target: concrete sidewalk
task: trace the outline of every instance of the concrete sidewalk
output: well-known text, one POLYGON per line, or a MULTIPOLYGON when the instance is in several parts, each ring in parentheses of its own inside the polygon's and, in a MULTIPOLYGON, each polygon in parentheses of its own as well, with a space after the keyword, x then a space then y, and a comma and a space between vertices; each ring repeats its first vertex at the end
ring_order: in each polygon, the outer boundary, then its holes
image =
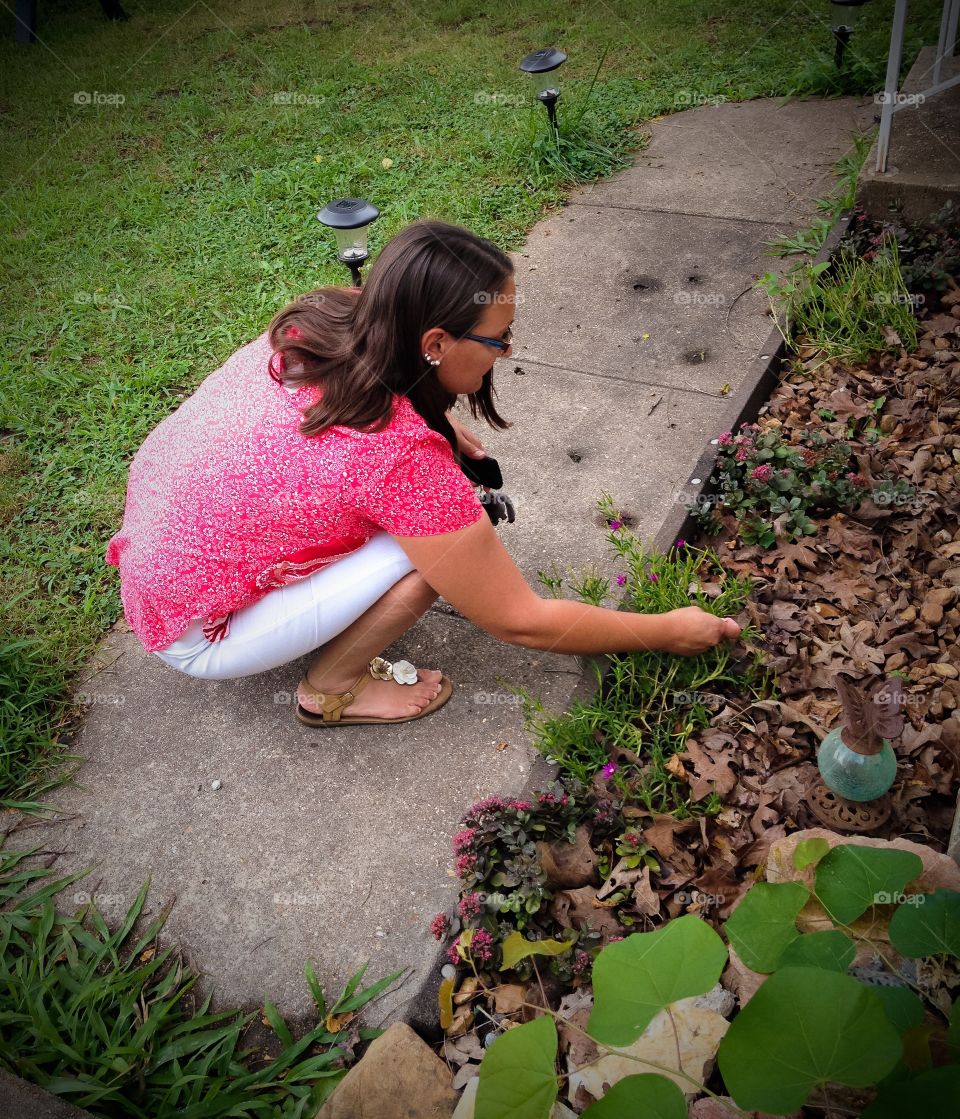
MULTIPOLYGON (((406 726, 309 731, 295 721, 288 701, 306 661, 258 677, 207 683, 178 674, 147 654, 122 622, 107 636, 81 689, 96 699, 74 748, 86 758, 77 787, 58 792, 59 820, 19 831, 12 844, 59 851, 58 873, 93 864, 95 872, 66 891, 67 897, 95 893, 104 912, 115 919, 130 905, 144 877, 151 875, 150 912, 177 895, 165 935, 186 945, 221 1005, 258 1005, 266 995, 295 1019, 312 1010, 302 964, 312 959, 329 996, 367 959, 369 980, 407 965, 413 970, 366 1018, 372 1024, 400 1016, 436 959, 428 921, 457 898, 449 844, 463 810, 486 793, 518 794, 534 761, 518 708, 499 680, 527 686, 551 709, 562 710, 581 677, 577 659, 503 646, 440 603, 388 655, 443 668, 458 686, 452 701, 433 717, 406 726)), ((613 574, 595 499, 608 490, 643 537, 654 537, 725 411, 725 385, 734 391, 757 361, 771 328, 765 298, 752 288, 758 276, 784 263, 765 255, 763 240, 810 224, 814 199, 833 188, 832 164, 875 119, 872 98, 787 103, 765 101, 702 107, 652 122, 652 143, 629 170, 572 196, 568 205, 535 227, 516 263, 520 296, 514 360, 499 363, 497 382, 501 412, 516 423, 507 433, 479 432, 501 464, 518 520, 498 531, 531 585, 548 564, 595 564, 613 574)))

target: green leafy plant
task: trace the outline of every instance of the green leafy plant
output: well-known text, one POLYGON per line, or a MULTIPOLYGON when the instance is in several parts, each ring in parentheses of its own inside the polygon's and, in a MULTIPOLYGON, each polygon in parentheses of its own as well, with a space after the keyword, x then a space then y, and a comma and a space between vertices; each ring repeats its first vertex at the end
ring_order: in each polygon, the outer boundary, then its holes
POLYGON ((736 434, 726 431, 718 437, 719 448, 710 481, 717 488, 714 494, 690 508, 691 513, 710 532, 720 528, 719 513, 730 513, 736 518, 739 536, 746 543, 771 547, 779 539, 794 541, 806 535, 815 535, 818 529, 810 515, 855 507, 868 491, 865 481, 851 470, 850 444, 830 437, 816 429, 801 431, 798 444, 785 444, 778 429, 762 431, 758 424, 743 424, 736 434))
POLYGON ((555 784, 525 800, 488 797, 474 804, 460 820, 464 827, 452 838, 456 870, 462 885, 457 918, 438 913, 431 927, 437 939, 453 938, 447 952, 452 963, 466 962, 477 968, 512 970, 522 979, 532 974, 531 956, 549 956, 551 971, 569 980, 578 966, 581 971, 591 962, 585 953, 598 947, 600 936, 591 929, 567 930, 561 939, 549 903, 553 896, 537 850, 537 842, 574 842, 577 826, 587 824, 595 844, 623 829, 623 821, 612 802, 602 800, 573 780, 555 784), (577 946, 579 956, 570 951, 577 946))
POLYGON ((115 931, 110 929, 96 907, 88 901, 74 915, 58 916, 52 898, 86 872, 48 881, 50 870, 22 865, 35 851, 0 852, 0 956, 0 1066, 96 1114, 140 1119, 216 1119, 227 1116, 266 1119, 310 1119, 346 1072, 356 1042, 378 1036, 381 1031, 334 1025, 333 1018, 356 1013, 397 979, 400 972, 361 988, 365 967, 352 977, 340 998, 329 1009, 310 963, 304 969, 320 1022, 296 1040, 271 1001, 265 1001, 262 1012, 273 1033, 267 1058, 242 1047, 244 1035, 259 1012, 210 1011, 210 996, 198 1003, 193 989, 198 977, 188 972, 174 947, 160 948, 157 940, 170 910, 168 906, 141 932, 136 931, 149 888, 146 882, 115 931))
MULTIPOLYGON (((656 812, 671 812, 686 816, 719 811, 719 803, 712 795, 692 801, 688 784, 666 766, 674 755, 683 750, 690 735, 710 724, 709 697, 725 686, 759 696, 771 688, 757 653, 738 654, 729 646, 721 645, 696 656, 682 657, 653 651, 609 657, 606 675, 593 663, 598 686, 593 700, 575 702, 566 713, 556 716, 546 715, 542 702, 523 688, 514 689, 524 700, 524 719, 538 750, 575 780, 587 784, 600 770, 610 781, 611 796, 656 812), (638 763, 611 764, 611 757, 618 751, 628 751, 642 760, 638 763)), ((622 560, 625 571, 616 579, 624 594, 622 608, 645 613, 661 613, 693 604, 720 616, 735 616, 743 610, 752 584, 727 572, 712 551, 690 548, 681 540, 666 555, 647 550, 621 520, 609 495, 604 495, 597 504, 608 526, 607 539, 622 560)), ((757 634, 747 626, 741 639, 748 644, 757 634)), ((599 593, 600 587, 591 583, 591 593, 599 593)))
POLYGON ((833 165, 838 177, 837 185, 832 194, 815 200, 816 209, 825 216, 816 218, 808 227, 790 235, 780 235, 764 243, 770 246, 777 255, 814 254, 821 248, 835 220, 844 210, 854 206, 859 176, 873 143, 874 131, 869 134, 854 136, 852 148, 833 165))
MULTIPOLYGON (((820 933, 801 934, 795 924, 802 905, 815 898, 831 913, 824 898, 850 894, 843 916, 853 921, 871 907, 880 915, 891 910, 890 943, 903 955, 932 957, 941 975, 948 957, 960 956, 960 894, 945 889, 903 897, 902 890, 922 872, 922 860, 908 853, 841 844, 827 851, 824 841, 807 840, 796 847, 793 864, 813 878, 813 885, 792 881, 753 885, 725 925, 726 934, 740 956, 760 965, 768 977, 732 1021, 717 1051, 724 1091, 742 1111, 785 1114, 829 1100, 829 1085, 838 1084, 872 1093, 863 1119, 890 1119, 913 1111, 922 1100, 923 1115, 936 1119, 952 1117, 960 1084, 960 1002, 947 1013, 925 988, 907 989, 902 976, 891 966, 888 985, 873 985, 847 972, 859 939, 883 953, 885 941, 872 941, 845 923, 820 933), (933 1068, 931 1053, 939 1045, 950 1062, 933 1068), (926 1012, 919 996, 926 998, 935 1021, 921 1026, 926 1012)), ((608 946, 598 955, 593 972, 593 1009, 585 1031, 603 1052, 635 1043, 656 1015, 678 1000, 704 994, 714 987, 728 958, 721 936, 697 916, 686 915, 653 932, 635 934, 608 946)), ((491 1046, 481 1065, 476 1105, 477 1119, 547 1119, 557 1095, 557 1033, 550 1009, 543 1016, 503 1033, 491 1046)), ((582 1113, 590 1119, 609 1119, 624 1114, 646 1114, 681 1119, 688 1113, 683 1092, 717 1095, 679 1068, 662 1066, 633 1054, 639 1074, 622 1079, 582 1113)))
POLYGON ((948 289, 952 278, 960 273, 960 206, 952 199, 948 199, 941 208, 922 222, 907 221, 899 211, 885 221, 870 220, 861 206, 854 210, 854 222, 846 237, 846 242, 866 260, 871 261, 884 251, 884 246, 892 241, 897 247, 905 288, 918 298, 916 302, 931 300, 948 289))
POLYGON ((847 244, 842 244, 833 262, 797 263, 782 277, 774 273, 765 273, 757 283, 768 295, 775 320, 789 348, 798 351, 802 345, 813 345, 825 355, 859 363, 866 361, 871 352, 888 350, 903 345, 908 351, 917 348, 917 328, 909 294, 902 275, 896 241, 891 241, 870 260, 865 260, 847 244))

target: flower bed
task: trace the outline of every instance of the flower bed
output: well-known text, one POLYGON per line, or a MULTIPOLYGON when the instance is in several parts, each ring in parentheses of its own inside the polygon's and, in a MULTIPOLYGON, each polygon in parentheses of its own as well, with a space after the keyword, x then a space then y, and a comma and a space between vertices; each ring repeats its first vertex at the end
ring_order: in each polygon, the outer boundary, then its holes
MULTIPOLYGON (((561 1057, 572 1069, 597 989, 589 990, 601 960, 639 967, 615 942, 648 943, 689 919, 723 933, 733 947, 739 916, 764 905, 754 885, 770 868, 770 848, 819 823, 810 806, 818 743, 841 715, 835 683, 839 671, 861 688, 896 679, 905 724, 895 744, 898 766, 885 821, 870 833, 875 838, 908 837, 933 850, 944 850, 954 816, 960 754, 960 287, 952 280, 911 304, 920 308, 915 349, 887 326, 886 346, 856 364, 840 342, 826 349, 801 335, 793 344, 797 353, 755 423, 719 434, 713 492, 692 510, 702 530, 694 544, 679 540, 666 556, 645 552, 606 500, 608 538, 625 563, 618 580, 628 608, 651 612, 694 602, 719 614, 734 614, 745 628, 738 647, 690 659, 644 653, 612 658, 596 698, 551 718, 526 694, 526 717, 541 751, 560 764, 563 783, 521 802, 489 800, 473 807, 454 843, 464 892, 457 915, 437 918, 435 930, 459 971, 441 987, 446 1055, 466 1083, 487 1044, 542 1009, 577 1026, 561 1030, 561 1057)), ((943 1031, 959 981, 954 963, 946 963, 960 936, 960 893, 944 905, 940 963, 911 984, 925 998, 929 1037, 943 1031)), ((797 912, 821 891, 808 883, 784 929, 793 937, 797 912)), ((579 598, 602 602, 608 586, 573 584, 579 598)), ((594 1115, 587 1081, 568 1101, 594 1115)), ((879 970, 901 983, 900 957, 879 960, 879 970)), ((870 930, 852 937, 858 950, 874 942, 870 930)), ((823 973, 826 957, 800 961, 823 973)), ((845 921, 833 921, 832 932, 848 934, 845 921)), ((876 914, 867 902, 856 916, 876 914)))

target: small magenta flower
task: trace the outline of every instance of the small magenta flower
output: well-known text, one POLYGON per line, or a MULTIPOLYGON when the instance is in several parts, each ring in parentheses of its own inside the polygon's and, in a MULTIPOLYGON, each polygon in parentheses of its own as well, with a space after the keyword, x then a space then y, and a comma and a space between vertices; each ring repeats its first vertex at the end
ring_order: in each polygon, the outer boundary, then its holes
POLYGON ((751 473, 751 478, 762 483, 768 482, 773 474, 772 467, 768 464, 760 464, 753 469, 751 473))
POLYGON ((624 586, 627 580, 626 575, 622 574, 618 574, 616 577, 616 581, 618 586, 624 586))
POLYGON ((449 947, 447 953, 448 960, 454 965, 459 965, 462 961, 457 949, 461 938, 458 936, 449 947))
POLYGON ((493 939, 490 933, 483 929, 479 929, 474 932, 469 948, 470 953, 475 961, 482 964, 491 962, 493 957, 493 939))
POLYGON ((686 546, 686 542, 684 538, 678 538, 676 541, 675 546, 677 549, 681 549, 686 546))
POLYGON ((467 828, 454 835, 452 842, 454 853, 461 854, 470 850, 472 846, 476 830, 467 828))
POLYGON ((431 923, 431 932, 435 939, 439 941, 443 940, 447 934, 449 927, 449 920, 446 914, 441 912, 436 914, 431 923))
POLYGON ((618 769, 617 765, 612 762, 609 762, 602 767, 601 772, 602 777, 606 780, 609 780, 618 769))
POLYGON ((590 971, 592 964, 591 956, 586 952, 581 949, 576 949, 574 956, 574 960, 572 970, 575 975, 584 975, 590 971))
POLYGON ((476 867, 476 855, 469 853, 462 853, 455 858, 454 865, 455 870, 458 876, 463 877, 473 872, 476 867))
POLYGON ((609 528, 614 532, 618 530, 622 527, 622 521, 615 519, 608 522, 609 528))
POLYGON ((484 900, 483 895, 476 893, 468 893, 463 896, 459 903, 459 911, 462 918, 467 919, 478 917, 483 912, 484 906, 484 900))
MULTIPOLYGON (((651 573, 648 577, 649 581, 653 583, 657 583, 660 577, 655 573, 651 573)), ((678 544, 680 543, 678 540, 678 544)))

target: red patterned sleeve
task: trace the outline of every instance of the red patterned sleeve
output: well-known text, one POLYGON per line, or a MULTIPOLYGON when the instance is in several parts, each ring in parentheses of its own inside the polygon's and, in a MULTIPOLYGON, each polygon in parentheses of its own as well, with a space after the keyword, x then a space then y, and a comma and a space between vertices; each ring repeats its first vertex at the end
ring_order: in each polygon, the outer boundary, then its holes
POLYGON ((344 500, 376 525, 394 536, 425 536, 449 533, 472 524, 485 514, 471 482, 462 472, 447 441, 435 431, 425 431, 416 435, 405 436, 389 454, 381 444, 374 454, 359 456, 354 465, 353 476, 344 492, 344 500))

